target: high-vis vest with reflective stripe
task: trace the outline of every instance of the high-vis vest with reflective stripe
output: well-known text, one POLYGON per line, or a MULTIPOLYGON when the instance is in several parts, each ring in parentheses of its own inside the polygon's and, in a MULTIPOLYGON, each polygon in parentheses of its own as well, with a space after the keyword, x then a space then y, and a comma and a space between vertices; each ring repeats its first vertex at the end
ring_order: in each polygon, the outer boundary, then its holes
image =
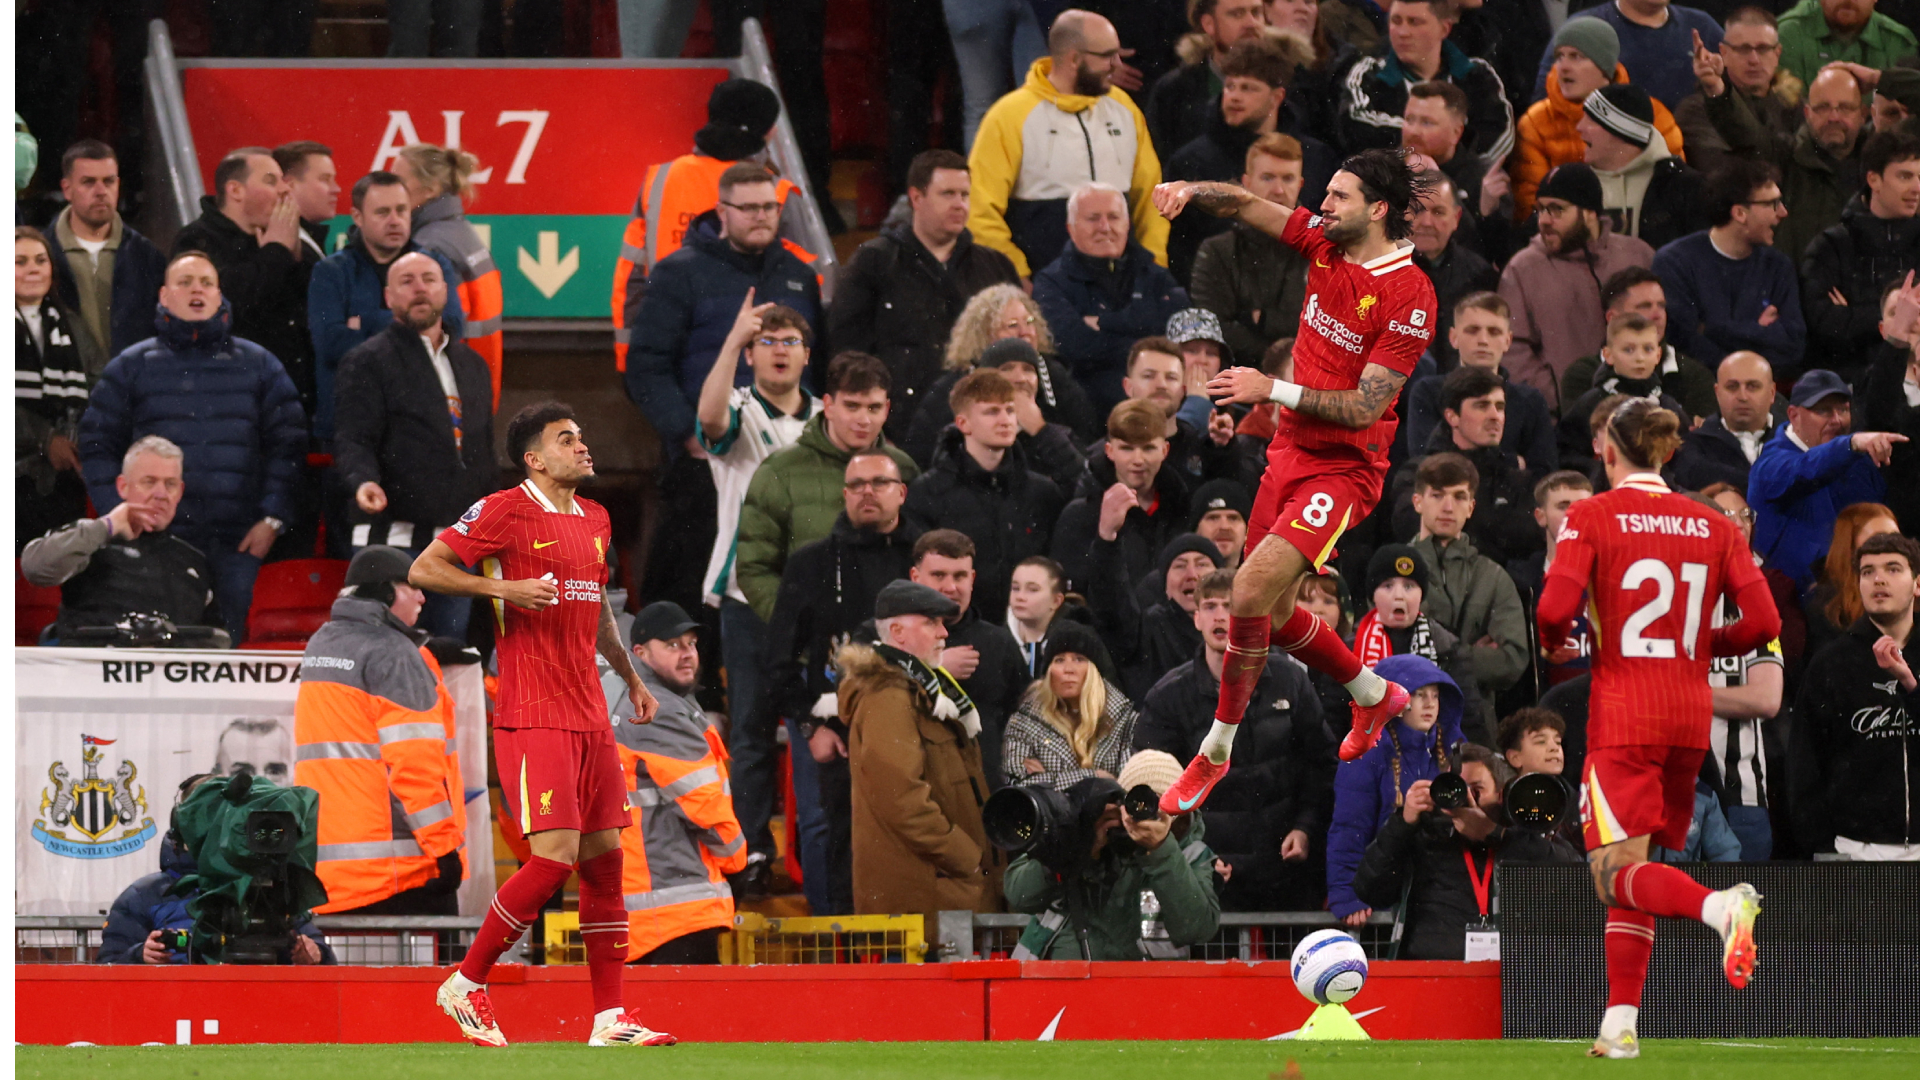
MULTIPOLYGON (((659 261, 680 248, 694 219, 717 205, 719 177, 733 163, 691 152, 669 162, 649 166, 637 197, 632 218, 625 228, 613 278, 611 300, 617 370, 624 371, 630 334, 627 318, 644 293, 646 278, 659 261)), ((790 180, 776 178, 776 197, 783 205, 797 188, 790 180)), ((782 241, 801 260, 810 264, 817 258, 791 241, 782 241)))
POLYGON ((667 942, 701 929, 733 926, 734 904, 725 875, 743 870, 747 863, 746 843, 732 806, 727 757, 719 734, 692 702, 649 679, 649 687, 663 706, 652 725, 629 726, 624 719, 632 710, 616 711, 615 722, 633 827, 622 830, 624 899, 629 915, 628 960, 637 959, 667 942))
POLYGON ((486 245, 464 215, 464 208, 457 196, 448 193, 430 201, 414 212, 414 242, 422 248, 444 254, 454 265, 460 280, 450 283, 460 300, 465 317, 465 342, 488 364, 492 378, 493 401, 497 411, 499 401, 503 358, 502 341, 503 298, 501 275, 486 245))
POLYGON ((452 850, 461 852, 464 879, 466 815, 455 737, 454 707, 434 657, 399 631, 382 605, 368 599, 344 598, 335 602, 332 619, 315 634, 305 650, 295 716, 295 782, 319 792, 317 873, 328 892, 328 903, 313 910, 324 913, 358 909, 436 879, 436 859, 452 850))

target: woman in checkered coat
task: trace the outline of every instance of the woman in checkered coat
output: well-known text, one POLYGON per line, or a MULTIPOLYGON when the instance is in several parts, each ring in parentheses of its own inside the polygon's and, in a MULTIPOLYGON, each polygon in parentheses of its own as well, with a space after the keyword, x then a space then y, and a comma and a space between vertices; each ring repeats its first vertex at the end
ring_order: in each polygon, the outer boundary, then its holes
POLYGON ((1004 767, 1008 782, 1064 790, 1087 776, 1115 777, 1132 752, 1137 708, 1100 670, 1106 651, 1093 631, 1077 622, 1056 620, 1043 648, 1040 669, 1044 675, 1034 683, 1007 727, 1004 742, 1004 767))

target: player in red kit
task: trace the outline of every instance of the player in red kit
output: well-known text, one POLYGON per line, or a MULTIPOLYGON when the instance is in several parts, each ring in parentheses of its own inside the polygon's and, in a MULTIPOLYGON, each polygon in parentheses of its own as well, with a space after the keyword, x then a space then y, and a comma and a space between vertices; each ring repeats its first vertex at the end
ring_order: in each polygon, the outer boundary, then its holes
POLYGON ((588 959, 594 1005, 589 1045, 671 1045, 674 1037, 650 1030, 622 1005, 622 980, 628 942, 619 830, 630 822, 625 782, 595 661, 597 651, 627 683, 637 723, 650 722, 658 706, 630 662, 604 591, 611 534, 605 509, 574 493, 593 473, 592 459, 569 407, 549 402, 526 407, 507 426, 507 445, 527 474, 522 484, 480 500, 424 550, 409 572, 412 585, 447 595, 488 598, 495 602, 500 676, 494 722, 495 754, 506 802, 531 846, 532 858, 500 887, 463 963, 439 988, 436 1000, 475 1045, 505 1047, 486 989, 487 976, 500 955, 521 937, 545 903, 576 869, 580 877, 579 924, 588 959), (465 565, 482 566, 479 577, 463 571, 465 565))
POLYGON ((1293 352, 1295 382, 1276 381, 1249 367, 1228 368, 1209 382, 1208 392, 1224 403, 1282 405, 1249 527, 1246 554, 1234 582, 1228 644, 1214 724, 1182 776, 1163 796, 1161 806, 1168 814, 1193 811, 1228 768, 1233 738, 1272 644, 1343 683, 1354 699, 1352 727, 1339 748, 1341 760, 1355 760, 1374 744, 1386 720, 1407 708, 1408 691, 1368 670, 1326 624, 1296 605, 1301 580, 1323 569, 1343 532, 1369 515, 1379 499, 1397 422, 1391 405, 1432 338, 1437 305, 1431 281, 1413 262, 1409 215, 1432 184, 1415 174, 1400 151, 1370 150, 1347 158, 1329 183, 1320 212, 1282 207, 1229 184, 1179 182, 1160 185, 1152 196, 1159 211, 1171 219, 1189 205, 1217 216, 1230 217, 1277 238, 1310 258, 1305 305, 1293 352), (1271 629, 1276 611, 1284 621, 1276 632, 1271 629))
POLYGON ((1641 398, 1623 404, 1607 423, 1603 462, 1612 490, 1575 503, 1561 524, 1539 605, 1540 642, 1550 651, 1562 644, 1585 595, 1596 640, 1580 805, 1584 837, 1598 895, 1610 910, 1604 938, 1610 996, 1592 1056, 1637 1057, 1637 1015, 1654 937, 1655 915, 1699 920, 1723 936, 1723 972, 1735 988, 1747 986, 1756 962, 1753 928, 1761 897, 1748 883, 1712 892, 1676 867, 1648 861, 1649 844, 1683 849, 1692 819, 1696 775, 1711 743, 1712 691, 1708 678, 1713 657, 1740 656, 1777 637, 1781 623, 1771 595, 1739 529, 1718 509, 1670 491, 1658 472, 1681 442, 1679 417, 1641 398), (1712 616, 1724 595, 1742 612, 1738 622, 1715 629, 1712 616))

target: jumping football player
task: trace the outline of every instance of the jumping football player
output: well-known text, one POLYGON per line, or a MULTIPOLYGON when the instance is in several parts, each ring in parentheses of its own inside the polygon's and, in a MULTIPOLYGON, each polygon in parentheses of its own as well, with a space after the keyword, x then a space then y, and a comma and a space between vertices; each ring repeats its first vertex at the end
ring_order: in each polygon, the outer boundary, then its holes
POLYGON ((1612 490, 1576 503, 1561 524, 1539 605, 1540 640, 1548 652, 1562 644, 1586 595, 1596 641, 1580 806, 1584 839, 1597 893, 1609 910, 1605 939, 1609 1000, 1591 1056, 1637 1058, 1637 1016, 1655 933, 1655 916, 1698 920, 1721 934, 1725 977, 1736 988, 1747 986, 1757 962, 1753 929, 1761 896, 1747 883, 1712 892, 1675 866, 1648 861, 1649 843, 1683 849, 1692 818, 1696 777, 1710 744, 1712 694, 1708 677, 1713 657, 1741 656, 1778 636, 1780 617, 1740 530, 1724 514, 1669 489, 1658 472, 1682 441, 1677 414, 1639 398, 1617 409, 1606 425, 1602 459, 1612 490), (1738 622, 1715 629, 1712 616, 1725 595, 1740 609, 1738 622))
POLYGON ((1391 406, 1432 337, 1437 300, 1431 282, 1413 262, 1409 214, 1431 187, 1398 151, 1370 150, 1348 157, 1329 183, 1320 212, 1277 205, 1230 184, 1178 182, 1159 185, 1152 196, 1159 211, 1171 219, 1189 205, 1216 216, 1233 218, 1281 240, 1310 258, 1306 300, 1293 352, 1295 382, 1275 380, 1250 367, 1221 371, 1206 387, 1222 403, 1258 404, 1271 400, 1282 406, 1248 533, 1248 549, 1233 586, 1228 649, 1214 723, 1181 778, 1162 796, 1162 810, 1181 814, 1197 807, 1228 768, 1234 736, 1272 643, 1345 685, 1354 700, 1352 726, 1338 750, 1341 760, 1355 760, 1373 746, 1385 722, 1408 706, 1408 692, 1364 667, 1333 630, 1295 604, 1302 579, 1322 569, 1343 532, 1366 517, 1379 500, 1397 421, 1391 406), (1276 611, 1284 621, 1271 632, 1276 611))
POLYGON ((658 705, 634 670, 603 592, 611 534, 606 510, 574 493, 594 473, 590 454, 569 406, 551 401, 526 407, 508 424, 507 445, 527 474, 519 486, 482 498, 428 546, 410 569, 412 585, 447 595, 495 600, 500 674, 494 730, 496 760, 506 801, 534 856, 499 888, 465 961, 437 990, 437 1002, 476 1046, 503 1047, 508 1043, 497 1023, 486 989, 488 974, 500 955, 522 936, 545 903, 577 868, 580 880, 579 925, 588 960, 594 1012, 588 1045, 672 1045, 673 1036, 650 1030, 623 1006, 622 982, 629 924, 622 893, 621 829, 631 822, 625 784, 595 660, 596 649, 628 685, 637 723, 651 722, 658 705), (462 565, 482 565, 484 576, 467 574, 462 565))

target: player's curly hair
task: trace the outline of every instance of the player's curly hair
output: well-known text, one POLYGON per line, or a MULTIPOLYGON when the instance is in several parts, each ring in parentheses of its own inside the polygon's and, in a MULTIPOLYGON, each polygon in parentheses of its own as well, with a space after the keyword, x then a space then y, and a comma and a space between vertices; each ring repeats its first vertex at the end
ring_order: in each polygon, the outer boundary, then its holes
POLYGON ((1681 442, 1680 420, 1675 413, 1646 399, 1632 398, 1621 404, 1607 421, 1607 435, 1630 463, 1644 469, 1659 469, 1669 460, 1681 442))
POLYGON ((1383 224, 1388 239, 1398 240, 1410 237, 1412 213, 1434 194, 1436 183, 1434 177, 1416 172, 1410 161, 1410 152, 1404 148, 1392 149, 1375 148, 1349 156, 1340 164, 1340 170, 1350 173, 1360 181, 1362 193, 1369 203, 1385 201, 1389 209, 1383 224))

